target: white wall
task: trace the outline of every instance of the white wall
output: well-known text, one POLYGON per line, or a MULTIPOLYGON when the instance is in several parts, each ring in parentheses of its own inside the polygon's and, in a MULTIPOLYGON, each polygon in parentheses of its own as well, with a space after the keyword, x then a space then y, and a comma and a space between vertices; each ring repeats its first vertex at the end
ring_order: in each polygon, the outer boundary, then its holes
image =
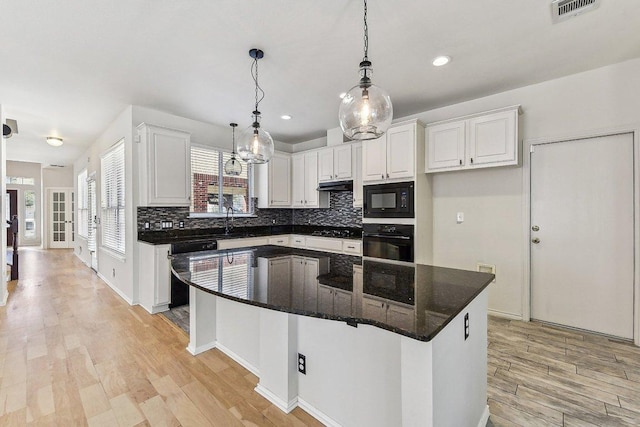
POLYGON ((42 185, 42 168, 40 163, 12 161, 6 161, 6 176, 34 178, 34 185, 30 185, 8 184, 5 188, 18 191, 17 196, 19 227, 18 242, 20 246, 38 246, 42 244, 43 240, 44 221, 43 220, 44 204, 46 200, 42 185), (25 234, 25 207, 24 192, 32 189, 35 193, 36 206, 35 219, 35 237, 27 238, 25 234))
POLYGON ((69 167, 59 168, 44 167, 42 170, 42 174, 43 188, 53 188, 74 187, 74 179, 73 168, 69 167))
MULTIPOLYGON (((133 197, 133 190, 134 184, 132 152, 133 148, 132 107, 128 106, 105 130, 82 156, 74 162, 72 183, 77 193, 77 176, 85 167, 89 175, 95 173, 98 202, 98 216, 101 216, 100 206, 101 190, 100 156, 124 137, 125 151, 125 201, 126 211, 125 248, 126 256, 123 258, 112 252, 101 247, 101 232, 99 226, 97 231, 98 273, 118 294, 131 304, 137 301, 137 290, 135 286, 134 271, 137 238, 135 208, 133 197)), ((90 265, 90 256, 86 239, 80 237, 76 239, 75 253, 82 259, 85 264, 90 265)))
MULTIPOLYGON (((525 226, 528 222, 528 213, 523 211, 523 168, 506 167, 480 170, 441 173, 433 175, 434 214, 434 261, 436 265, 475 270, 477 261, 496 265, 496 282, 490 286, 489 309, 521 317, 523 312, 522 291, 525 278, 525 226), (456 212, 465 212, 465 222, 457 225, 455 219, 456 212)), ((427 123, 521 103, 523 113, 520 119, 520 135, 525 141, 523 153, 528 153, 529 148, 527 142, 533 139, 573 137, 619 127, 637 128, 640 120, 640 58, 622 63, 430 111, 411 116, 427 123)))

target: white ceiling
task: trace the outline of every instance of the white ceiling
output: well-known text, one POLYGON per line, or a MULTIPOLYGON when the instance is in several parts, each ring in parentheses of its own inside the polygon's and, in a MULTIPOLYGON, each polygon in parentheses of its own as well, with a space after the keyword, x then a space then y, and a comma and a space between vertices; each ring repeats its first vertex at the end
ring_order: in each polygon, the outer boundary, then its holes
MULTIPOLYGON (((19 134, 6 141, 8 159, 70 165, 128 104, 140 105, 223 126, 234 120, 242 127, 249 126, 253 100, 253 87, 248 50, 254 46, 265 50, 265 58, 259 62, 260 82, 267 94, 261 106, 264 127, 278 140, 295 143, 323 136, 327 128, 337 127, 338 94, 347 90, 358 82, 357 67, 362 55, 362 0, 313 0, 184 0, 36 1, 0 0, 0 100, 6 116, 18 120, 19 134), (44 137, 51 134, 63 137, 66 143, 59 149, 47 146, 44 137), (279 119, 282 113, 294 116, 289 122, 279 119)), ((640 57, 640 0, 603 0, 598 10, 556 25, 551 23, 550 0, 369 0, 370 56, 374 66, 374 82, 389 91, 394 107, 394 118, 634 58, 640 57), (430 60, 441 53, 454 58, 446 67, 434 68, 430 60)))

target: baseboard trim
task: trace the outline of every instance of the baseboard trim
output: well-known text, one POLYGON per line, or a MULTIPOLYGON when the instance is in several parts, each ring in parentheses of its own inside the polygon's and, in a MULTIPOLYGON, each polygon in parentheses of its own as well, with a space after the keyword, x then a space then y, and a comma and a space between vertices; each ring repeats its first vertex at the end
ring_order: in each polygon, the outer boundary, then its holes
POLYGON ((510 313, 500 311, 491 309, 488 309, 488 314, 491 315, 503 318, 514 320, 518 320, 522 321, 522 315, 518 315, 510 313))
POLYGON ((282 411, 287 414, 289 413, 298 406, 298 399, 297 397, 293 399, 289 402, 286 402, 258 383, 254 390, 259 394, 268 400, 282 411))
POLYGON ((478 427, 486 427, 488 421, 490 416, 489 406, 487 405, 484 410, 481 418, 478 424, 478 427))
POLYGON ((218 342, 216 342, 215 347, 224 353, 232 359, 248 370, 255 375, 259 377, 259 369, 237 354, 218 342))
POLYGON ((197 347, 194 347, 189 344, 189 345, 186 349, 191 355, 195 356, 206 351, 216 348, 217 346, 216 342, 215 342, 197 347))
POLYGON ((304 410, 319 421, 325 425, 329 427, 343 427, 338 422, 333 419, 317 409, 304 400, 298 397, 297 402, 297 406, 304 410))
POLYGON ((104 281, 113 291, 130 305, 134 305, 133 301, 129 298, 119 289, 105 277, 105 276, 98 272, 97 275, 100 279, 104 281))

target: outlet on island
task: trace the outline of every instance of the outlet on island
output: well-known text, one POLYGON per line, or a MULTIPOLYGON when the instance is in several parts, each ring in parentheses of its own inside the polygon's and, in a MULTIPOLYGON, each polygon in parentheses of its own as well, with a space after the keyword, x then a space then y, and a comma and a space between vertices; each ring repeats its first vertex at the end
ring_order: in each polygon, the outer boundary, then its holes
POLYGON ((304 375, 306 375, 306 357, 303 355, 299 353, 298 354, 298 371, 304 375))

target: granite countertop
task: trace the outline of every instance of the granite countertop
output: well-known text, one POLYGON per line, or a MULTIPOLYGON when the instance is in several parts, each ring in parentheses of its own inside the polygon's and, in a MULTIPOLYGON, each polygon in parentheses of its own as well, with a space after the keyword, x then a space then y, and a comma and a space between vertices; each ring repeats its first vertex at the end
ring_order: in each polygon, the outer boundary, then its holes
POLYGON ((280 311, 321 318, 345 321, 351 325, 368 324, 422 341, 430 341, 483 290, 489 285, 495 276, 490 274, 417 264, 400 265, 364 260, 360 257, 275 246, 187 253, 172 256, 172 270, 185 283, 207 292, 239 302, 280 311), (304 272, 304 260, 317 262, 319 275, 311 280, 304 272), (354 266, 362 269, 362 280, 354 280, 354 266))
MULTIPOLYGON (((138 241, 156 245, 205 240, 215 240, 232 239, 278 235, 287 234, 293 234, 312 235, 313 232, 320 231, 329 228, 350 233, 349 237, 339 236, 334 236, 337 238, 361 240, 362 236, 362 229, 358 228, 340 227, 330 227, 306 225, 275 225, 271 226, 234 227, 227 235, 224 228, 192 229, 177 229, 158 231, 138 231, 138 241)), ((318 236, 321 237, 330 237, 328 236, 318 236)))

